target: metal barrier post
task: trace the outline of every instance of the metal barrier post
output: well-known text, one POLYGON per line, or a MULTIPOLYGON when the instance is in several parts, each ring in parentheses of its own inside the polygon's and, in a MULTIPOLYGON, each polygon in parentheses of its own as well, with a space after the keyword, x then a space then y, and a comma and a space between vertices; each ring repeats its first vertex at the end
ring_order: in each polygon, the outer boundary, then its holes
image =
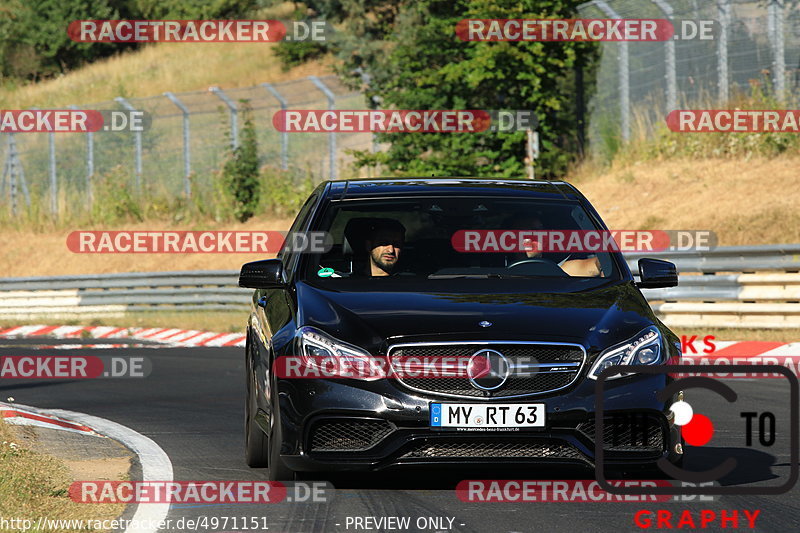
MULTIPOLYGON (((135 180, 137 193, 141 191, 142 158, 142 131, 134 131, 135 157, 135 180)), ((127 111, 132 112, 137 111, 124 97, 116 97, 114 100, 124 107, 127 111)))
MULTIPOLYGON (((288 170, 288 132, 281 132, 281 170, 288 170)), ((262 83, 261 86, 265 87, 278 101, 282 110, 284 111, 288 108, 288 103, 272 84, 268 83, 262 83)))
POLYGON ((171 92, 165 92, 164 95, 182 111, 182 118, 183 151, 184 169, 184 183, 185 193, 187 198, 191 198, 191 191, 190 176, 191 172, 190 157, 190 138, 189 109, 171 92))
MULTIPOLYGON (((329 179, 335 180, 337 175, 336 160, 336 132, 332 131, 329 134, 329 179)), ((328 110, 335 110, 335 95, 317 76, 309 76, 308 79, 314 83, 326 97, 328 101, 328 110)))
MULTIPOLYGON (((627 41, 618 42, 619 49, 618 60, 621 122, 622 137, 625 142, 630 141, 630 95, 629 72, 629 54, 627 41)), ((614 19, 622 19, 622 17, 617 13, 603 0, 594 0, 594 4, 608 16, 614 19)))
POLYGON ((237 149, 239 145, 238 140, 238 119, 237 117, 238 109, 235 103, 217 86, 209 86, 209 91, 215 94, 225 103, 229 110, 230 114, 232 149, 237 149))

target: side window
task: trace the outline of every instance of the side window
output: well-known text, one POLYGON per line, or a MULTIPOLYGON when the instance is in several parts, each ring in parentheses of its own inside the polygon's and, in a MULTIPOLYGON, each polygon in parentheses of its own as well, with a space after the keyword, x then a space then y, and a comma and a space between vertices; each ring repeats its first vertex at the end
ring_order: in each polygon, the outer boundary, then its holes
MULTIPOLYGON (((306 226, 313 211, 313 208, 319 198, 319 194, 312 194, 301 208, 296 218, 289 231, 289 235, 303 230, 306 226)), ((299 257, 299 253, 292 253, 286 250, 289 242, 288 238, 277 257, 283 261, 284 265, 285 271, 289 272, 293 269, 299 257)))

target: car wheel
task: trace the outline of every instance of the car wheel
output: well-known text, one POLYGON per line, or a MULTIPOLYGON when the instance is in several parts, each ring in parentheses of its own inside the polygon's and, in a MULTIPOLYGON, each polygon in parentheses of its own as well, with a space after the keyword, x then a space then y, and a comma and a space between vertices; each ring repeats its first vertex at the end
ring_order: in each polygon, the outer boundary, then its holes
POLYGON ((266 434, 255 421, 255 416, 257 412, 257 404, 255 400, 255 393, 252 380, 253 378, 250 368, 250 343, 248 337, 247 347, 245 348, 247 357, 246 362, 246 391, 245 414, 245 459, 247 466, 255 468, 262 468, 268 466, 269 456, 269 452, 266 434))
POLYGON ((271 481, 293 481, 298 478, 297 473, 285 465, 280 456, 280 448, 282 440, 280 417, 280 412, 278 406, 273 406, 271 421, 271 433, 268 440, 269 454, 269 464, 268 479, 271 481))
POLYGON ((249 391, 248 393, 245 419, 245 457, 247 465, 254 468, 260 468, 267 467, 269 462, 269 453, 268 440, 266 435, 254 420, 254 409, 251 408, 252 400, 249 391))

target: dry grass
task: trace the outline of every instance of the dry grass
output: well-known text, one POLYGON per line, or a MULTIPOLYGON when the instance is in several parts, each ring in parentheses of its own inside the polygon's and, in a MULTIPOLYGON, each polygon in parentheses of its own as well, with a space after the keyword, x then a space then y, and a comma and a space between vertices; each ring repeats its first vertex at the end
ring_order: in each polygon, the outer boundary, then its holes
POLYGON ((67 235, 74 230, 97 230, 101 229, 116 230, 214 230, 237 231, 287 230, 291 224, 292 219, 278 219, 263 217, 255 217, 244 223, 224 223, 209 222, 190 225, 153 221, 108 228, 83 227, 39 232, 22 229, 3 229, 3 245, 0 249, 0 271, 4 277, 44 276, 95 273, 194 270, 238 270, 243 263, 270 257, 262 254, 195 253, 183 254, 166 253, 155 254, 80 254, 69 251, 66 245, 67 235))
POLYGON ((330 73, 333 57, 327 57, 320 61, 313 61, 284 72, 273 52, 275 43, 156 43, 136 50, 98 61, 60 77, 35 84, 4 87, 0 94, 0 108, 17 109, 35 106, 49 108, 75 104, 88 104, 111 100, 116 96, 141 97, 160 95, 165 91, 180 92, 206 89, 213 84, 228 88, 249 86, 264 82, 278 82, 295 79, 313 74, 317 75, 330 73))
MULTIPOLYGON (((9 520, 15 518, 33 520, 34 526, 40 517, 69 520, 74 519, 95 520, 112 519, 118 517, 124 509, 124 504, 97 504, 89 505, 72 502, 68 494, 68 489, 73 479, 67 466, 62 462, 50 456, 35 452, 17 443, 12 429, 0 420, 0 517, 9 520)), ((43 528, 36 531, 48 532, 77 531, 76 529, 47 529, 43 528)))
POLYGON ((748 160, 722 158, 718 159, 650 161, 599 169, 587 165, 578 169, 567 179, 577 186, 590 200, 610 227, 616 229, 708 229, 716 232, 721 246, 776 243, 800 243, 800 172, 800 155, 786 155, 772 158, 754 157, 748 160))

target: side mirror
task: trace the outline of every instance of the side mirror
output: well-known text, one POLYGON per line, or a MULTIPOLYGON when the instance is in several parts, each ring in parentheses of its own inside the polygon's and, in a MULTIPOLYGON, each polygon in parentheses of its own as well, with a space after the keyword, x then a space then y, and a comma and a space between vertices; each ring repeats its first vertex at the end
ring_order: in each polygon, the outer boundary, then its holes
POLYGON ((281 259, 267 259, 244 264, 241 268, 238 285, 242 287, 256 289, 269 289, 280 288, 284 286, 283 277, 283 267, 281 259))
POLYGON ((641 288, 660 288, 673 287, 678 285, 678 277, 675 264, 671 262, 662 260, 647 258, 643 258, 638 261, 640 276, 640 280, 636 285, 641 288))

